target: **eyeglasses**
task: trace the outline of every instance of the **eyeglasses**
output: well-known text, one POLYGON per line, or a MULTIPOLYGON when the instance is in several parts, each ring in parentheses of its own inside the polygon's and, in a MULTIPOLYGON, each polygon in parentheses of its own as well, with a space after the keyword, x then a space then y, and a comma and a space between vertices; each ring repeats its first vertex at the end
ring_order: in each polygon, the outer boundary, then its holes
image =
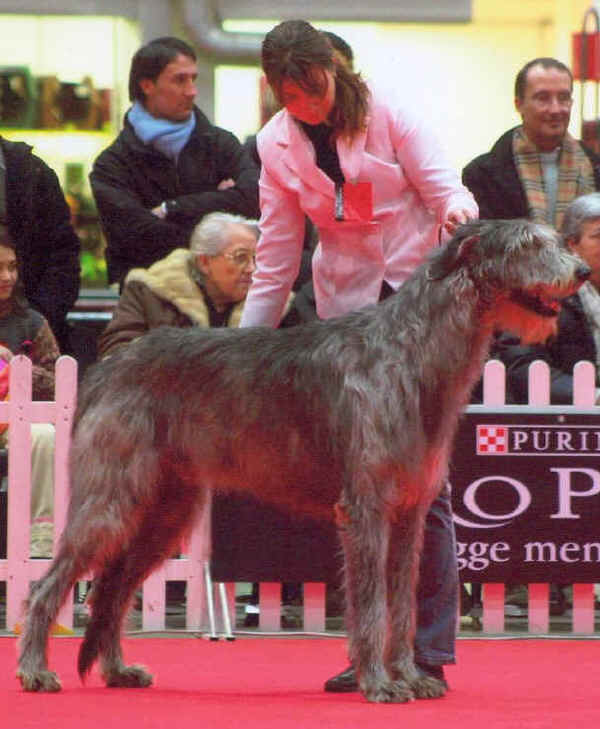
POLYGON ((535 104, 541 108, 547 108, 551 106, 553 101, 556 100, 558 106, 565 108, 571 107, 573 101, 572 94, 565 92, 559 93, 555 95, 544 91, 533 95, 532 99, 535 104))
POLYGON ((245 250, 237 250, 230 253, 223 253, 222 255, 232 261, 236 265, 241 268, 246 268, 251 262, 254 267, 256 263, 256 257, 255 253, 245 250))

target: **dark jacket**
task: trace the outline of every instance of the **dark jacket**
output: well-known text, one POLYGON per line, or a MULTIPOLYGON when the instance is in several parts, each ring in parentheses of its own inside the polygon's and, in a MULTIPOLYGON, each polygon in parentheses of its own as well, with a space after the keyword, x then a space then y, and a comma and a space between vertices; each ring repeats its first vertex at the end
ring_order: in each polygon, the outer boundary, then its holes
POLYGON ((55 364, 59 354, 58 344, 45 318, 38 312, 28 307, 22 308, 14 308, 7 312, 0 313, 0 344, 6 347, 15 355, 24 354, 32 360, 32 396, 34 400, 53 400, 55 383, 55 364))
MULTIPOLYGON (((529 216, 527 198, 519 177, 512 151, 513 128, 500 137, 489 152, 478 156, 465 167, 462 174, 462 182, 473 194, 479 207, 479 219, 504 219, 525 218, 529 216)), ((585 146, 581 145, 592 164, 595 179, 596 189, 600 189, 600 159, 585 146)))
POLYGON ((551 371, 551 404, 572 404, 573 388, 573 368, 576 363, 583 360, 596 364, 596 349, 594 339, 579 297, 576 293, 564 301, 559 315, 557 336, 545 345, 523 346, 511 335, 503 333, 496 342, 491 355, 503 361, 506 367, 507 389, 511 402, 522 404, 528 402, 528 368, 533 361, 539 359, 547 362, 551 371))
POLYGON ((223 211, 251 218, 259 218, 258 193, 258 169, 233 134, 214 125, 196 108, 196 127, 179 157, 177 165, 152 147, 140 142, 126 116, 123 129, 113 144, 99 155, 90 174, 90 180, 107 241, 108 282, 122 282, 128 271, 135 267, 147 267, 178 247, 187 248, 192 229, 206 213, 223 211), (164 201, 173 201, 167 219, 162 220, 150 211, 164 201), (236 183, 234 187, 221 191, 216 188, 221 181, 232 178, 236 183))
POLYGON ((31 147, 23 142, 12 142, 0 137, 0 141, 6 164, 6 200, 8 229, 15 243, 20 264, 20 278, 27 298, 31 305, 46 317, 63 351, 67 348, 66 315, 77 299, 80 282, 80 242, 71 224, 70 213, 56 175, 42 160, 32 154, 31 147))

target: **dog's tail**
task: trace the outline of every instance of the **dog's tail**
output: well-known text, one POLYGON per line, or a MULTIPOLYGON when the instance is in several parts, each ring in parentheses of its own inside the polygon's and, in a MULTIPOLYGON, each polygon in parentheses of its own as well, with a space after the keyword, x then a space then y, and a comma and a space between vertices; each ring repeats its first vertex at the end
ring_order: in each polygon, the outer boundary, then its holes
POLYGON ((124 551, 115 558, 106 564, 94 580, 88 599, 91 612, 85 632, 84 639, 80 647, 78 658, 78 672, 83 682, 98 658, 102 654, 103 663, 120 660, 120 646, 119 639, 121 618, 127 608, 127 598, 131 591, 128 586, 123 584, 122 575, 128 558, 124 551))
POLYGON ((108 568, 93 583, 88 599, 91 609, 91 615, 85 631, 84 639, 79 650, 77 667, 80 678, 83 683, 102 650, 106 648, 103 644, 103 640, 115 629, 111 601, 103 601, 102 597, 107 589, 107 584, 110 579, 109 575, 115 571, 108 568), (105 602, 101 606, 99 602, 105 602))
POLYGON ((94 663, 97 659, 100 651, 100 636, 103 632, 97 629, 93 631, 87 629, 85 634, 85 638, 80 647, 77 666, 79 675, 82 682, 84 683, 94 663))

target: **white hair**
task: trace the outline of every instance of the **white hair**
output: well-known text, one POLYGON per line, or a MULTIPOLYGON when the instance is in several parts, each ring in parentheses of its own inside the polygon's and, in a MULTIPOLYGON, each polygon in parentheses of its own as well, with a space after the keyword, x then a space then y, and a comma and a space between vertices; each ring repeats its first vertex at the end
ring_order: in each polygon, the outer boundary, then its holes
POLYGON ((258 238, 259 232, 257 221, 244 218, 240 216, 222 212, 214 212, 207 215, 195 226, 190 238, 190 250, 194 256, 201 254, 209 256, 218 256, 230 243, 230 226, 239 225, 244 226, 258 238))
POLYGON ((600 193, 594 192, 576 198, 569 204, 565 210, 561 229, 561 233, 564 241, 572 240, 577 244, 581 238, 583 224, 589 220, 600 218, 600 193))

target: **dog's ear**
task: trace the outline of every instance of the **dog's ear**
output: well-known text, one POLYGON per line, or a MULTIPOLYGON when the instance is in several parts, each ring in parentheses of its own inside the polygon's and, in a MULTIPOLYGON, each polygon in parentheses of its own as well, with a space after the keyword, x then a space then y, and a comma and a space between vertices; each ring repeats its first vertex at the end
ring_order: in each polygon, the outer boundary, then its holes
POLYGON ((433 257, 429 264, 427 276, 429 280, 441 280, 457 269, 468 256, 474 245, 478 243, 480 235, 472 234, 463 238, 456 236, 440 251, 433 257))

